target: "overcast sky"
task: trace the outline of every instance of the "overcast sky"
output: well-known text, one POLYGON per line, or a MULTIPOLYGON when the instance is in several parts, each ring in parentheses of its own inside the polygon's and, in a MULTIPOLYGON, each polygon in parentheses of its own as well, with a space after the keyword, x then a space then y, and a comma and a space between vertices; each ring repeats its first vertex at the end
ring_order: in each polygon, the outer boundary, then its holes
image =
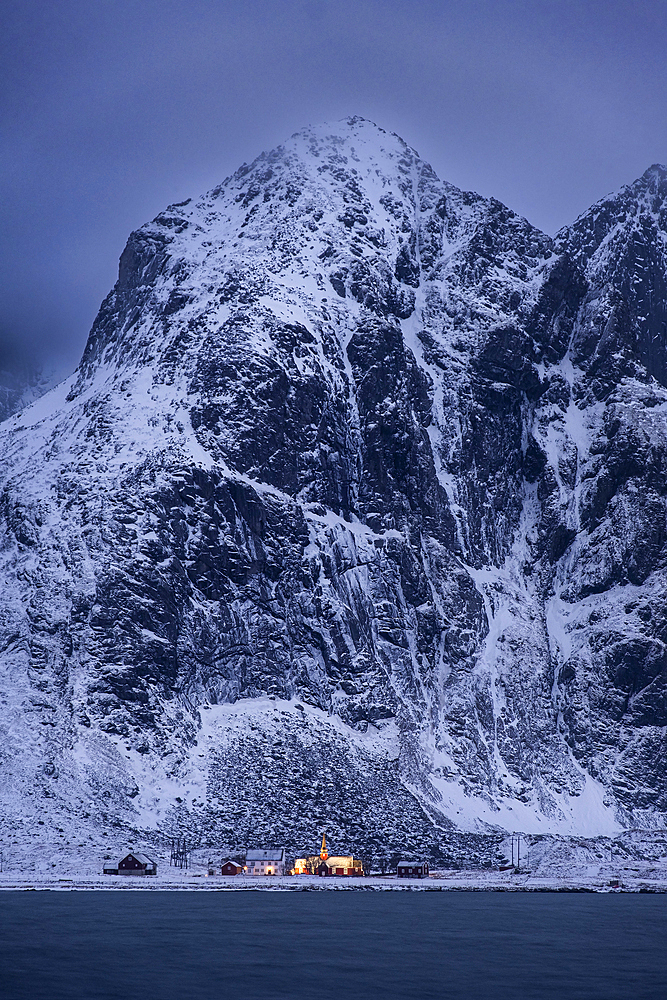
POLYGON ((359 114, 400 135, 430 161, 438 175, 466 189, 495 196, 550 234, 600 197, 639 176, 652 162, 667 162, 667 0, 603 0, 165 0, 0 0, 0 124, 1 160, 0 363, 9 352, 55 360, 64 373, 76 366, 99 303, 116 279, 118 259, 130 231, 156 215, 166 204, 202 193, 264 149, 271 148, 305 124, 359 114))

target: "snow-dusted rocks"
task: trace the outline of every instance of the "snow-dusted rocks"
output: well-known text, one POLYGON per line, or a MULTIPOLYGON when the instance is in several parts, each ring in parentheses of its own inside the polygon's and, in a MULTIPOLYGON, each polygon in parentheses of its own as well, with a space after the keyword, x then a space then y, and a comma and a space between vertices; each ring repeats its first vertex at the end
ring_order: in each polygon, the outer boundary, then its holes
POLYGON ((454 829, 609 834, 627 824, 658 824, 664 807, 665 521, 667 418, 665 350, 665 170, 652 167, 640 181, 598 204, 554 241, 496 202, 444 184, 404 141, 359 118, 300 132, 195 202, 174 205, 131 236, 120 262, 118 282, 101 307, 79 368, 69 380, 0 427, 3 607, 0 620, 4 698, 1 740, 9 810, 19 817, 66 813, 164 830, 191 825, 234 846, 252 829, 299 851, 325 826, 355 851, 390 847, 444 857, 454 829))

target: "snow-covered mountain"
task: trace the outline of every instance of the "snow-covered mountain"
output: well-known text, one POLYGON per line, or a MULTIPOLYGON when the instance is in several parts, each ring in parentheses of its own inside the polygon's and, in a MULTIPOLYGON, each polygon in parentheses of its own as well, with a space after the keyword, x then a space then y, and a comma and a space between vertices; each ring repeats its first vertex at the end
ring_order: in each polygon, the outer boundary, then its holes
POLYGON ((456 830, 608 834, 629 825, 662 825, 665 813, 667 390, 667 170, 654 166, 638 181, 600 203, 552 240, 501 204, 447 185, 398 137, 358 118, 302 131, 195 202, 174 205, 129 237, 116 284, 100 309, 79 368, 71 378, 0 427, 3 704, 0 719, 5 815, 29 827, 41 815, 167 831, 195 826, 218 843, 312 845, 321 829, 351 849, 412 849, 443 858, 456 830))

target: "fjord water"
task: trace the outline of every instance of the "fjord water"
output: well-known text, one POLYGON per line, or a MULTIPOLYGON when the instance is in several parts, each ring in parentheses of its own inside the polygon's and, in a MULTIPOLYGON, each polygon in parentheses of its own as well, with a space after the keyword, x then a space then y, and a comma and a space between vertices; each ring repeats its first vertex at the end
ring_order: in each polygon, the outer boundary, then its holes
POLYGON ((3 1000, 218 1000, 392 1000, 398 998, 453 1000, 628 1000, 652 1000, 667 995, 667 961, 664 945, 667 928, 667 895, 632 895, 421 892, 166 892, 129 890, 112 892, 5 892, 0 896, 0 995, 3 1000))

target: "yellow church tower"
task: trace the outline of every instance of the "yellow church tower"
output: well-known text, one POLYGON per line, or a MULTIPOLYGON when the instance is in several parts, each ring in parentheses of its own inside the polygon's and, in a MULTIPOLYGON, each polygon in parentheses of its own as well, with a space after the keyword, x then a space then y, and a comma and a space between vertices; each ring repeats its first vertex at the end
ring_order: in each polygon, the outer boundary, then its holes
POLYGON ((322 845, 320 854, 320 858, 324 861, 329 857, 326 845, 326 835, 324 832, 322 840, 322 845))

